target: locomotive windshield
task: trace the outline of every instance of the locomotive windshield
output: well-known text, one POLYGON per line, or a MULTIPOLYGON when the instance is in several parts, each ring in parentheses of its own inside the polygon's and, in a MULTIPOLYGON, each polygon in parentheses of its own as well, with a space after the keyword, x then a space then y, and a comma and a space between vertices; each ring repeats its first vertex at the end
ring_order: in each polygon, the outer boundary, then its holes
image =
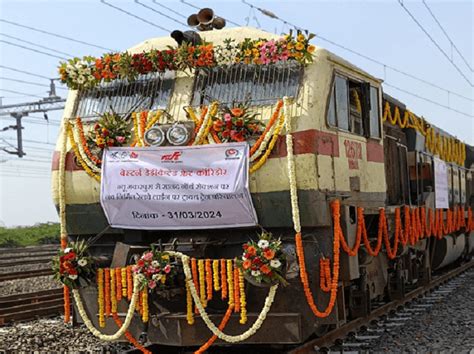
POLYGON ((302 78, 303 70, 303 66, 296 62, 282 62, 271 65, 260 65, 240 64, 229 67, 215 67, 211 69, 202 69, 197 72, 194 87, 192 105, 195 106, 209 103, 216 100, 222 103, 227 103, 247 101, 253 106, 264 105, 270 105, 275 103, 284 96, 296 97, 302 78))
POLYGON ((175 73, 171 71, 163 73, 153 73, 141 76, 131 83, 126 80, 115 80, 111 82, 104 82, 94 88, 80 91, 77 109, 73 117, 78 116, 82 118, 95 118, 107 112, 114 112, 121 115, 125 115, 133 111, 153 110, 166 108, 170 99, 174 85, 175 73))

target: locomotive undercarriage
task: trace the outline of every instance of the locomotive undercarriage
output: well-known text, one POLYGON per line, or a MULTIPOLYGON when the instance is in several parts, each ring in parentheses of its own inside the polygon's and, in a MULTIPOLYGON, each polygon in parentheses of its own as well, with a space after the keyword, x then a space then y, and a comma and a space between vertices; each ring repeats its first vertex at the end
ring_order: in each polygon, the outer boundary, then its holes
MULTIPOLYGON (((389 261, 383 251, 376 257, 369 256, 361 246, 357 257, 349 257, 341 251, 341 275, 336 308, 331 315, 323 319, 316 318, 308 307, 303 291, 297 291, 301 286, 292 229, 270 229, 272 233, 281 237, 288 257, 287 268, 288 287, 279 287, 272 309, 262 327, 256 334, 248 339, 244 344, 266 344, 289 345, 302 343, 313 337, 322 335, 328 329, 338 327, 350 320, 369 314, 374 305, 385 300, 402 298, 409 289, 423 284, 429 281, 431 274, 430 240, 424 240, 416 247, 401 247, 398 256, 394 261, 389 261), (349 262, 353 262, 350 267, 343 266, 349 262)), ((100 256, 104 266, 118 267, 133 263, 135 255, 140 255, 152 243, 164 250, 177 250, 197 258, 231 258, 241 256, 241 246, 255 230, 226 230, 226 235, 208 237, 205 232, 168 237, 164 233, 140 232, 140 242, 131 242, 130 239, 137 239, 138 234, 125 232, 122 237, 125 242, 115 242, 115 238, 105 234, 91 249, 95 256, 100 256), (113 257, 107 256, 113 248, 113 257)), ((144 341, 171 346, 197 346, 206 341, 212 335, 198 315, 193 326, 186 323, 184 281, 182 276, 176 279, 176 286, 171 289, 150 295, 150 321, 146 325, 136 315, 130 327, 130 332, 144 341)), ((316 303, 322 311, 328 302, 329 294, 321 291, 319 285, 319 259, 322 255, 332 258, 332 228, 305 228, 303 234, 307 269, 316 303)), ((239 334, 246 330, 255 320, 263 305, 268 289, 247 284, 246 291, 247 297, 248 325, 238 324, 238 314, 234 314, 226 327, 226 334, 239 334)), ((97 326, 97 295, 95 285, 81 290, 89 315, 97 326)), ((218 323, 227 309, 227 302, 220 299, 213 299, 208 304, 207 310, 213 322, 218 323)), ((367 215, 366 220, 370 239, 377 239, 372 226, 378 222, 376 215, 367 215)), ((104 333, 113 333, 117 328, 112 319, 108 319, 104 333)), ((119 315, 125 316, 128 305, 122 301, 119 305, 119 315)), ((345 237, 355 234, 342 222, 345 237)))

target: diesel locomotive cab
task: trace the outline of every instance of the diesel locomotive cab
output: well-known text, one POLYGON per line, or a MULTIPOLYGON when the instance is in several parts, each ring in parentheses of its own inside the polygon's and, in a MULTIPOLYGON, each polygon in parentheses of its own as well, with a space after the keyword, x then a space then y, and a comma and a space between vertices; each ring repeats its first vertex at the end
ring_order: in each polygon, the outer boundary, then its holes
MULTIPOLYGON (((180 252, 197 260, 233 260, 242 257, 242 245, 265 231, 280 239, 286 259, 284 276, 288 286, 280 286, 263 323, 259 319, 267 307, 269 287, 256 286, 247 278, 244 283, 247 321, 239 321, 241 314, 232 314, 225 330, 230 336, 246 332, 256 321, 261 328, 246 339, 245 344, 296 345, 354 318, 369 314, 372 301, 403 295, 405 286, 429 279, 432 269, 441 267, 472 251, 473 235, 457 232, 444 240, 424 239, 414 245, 400 245, 392 258, 384 251, 372 252, 368 248, 382 242, 380 229, 382 208, 391 243, 394 238, 398 207, 423 207, 436 209, 434 153, 419 140, 417 129, 399 126, 387 117, 387 106, 406 112, 403 104, 382 94, 382 81, 323 48, 307 50, 302 41, 296 42, 311 60, 279 54, 279 59, 266 58, 263 53, 288 39, 256 29, 243 27, 194 33, 176 33, 171 37, 150 39, 128 50, 130 63, 147 73, 128 78, 122 77, 101 79, 97 85, 71 90, 67 100, 62 128, 53 161, 53 198, 63 214, 69 240, 87 239, 100 268, 127 269, 151 246, 163 251, 180 252), (154 212, 157 219, 166 214, 158 203, 145 214, 135 214, 138 227, 118 227, 107 218, 100 200, 108 166, 101 166, 104 148, 111 139, 103 129, 104 120, 113 119, 127 143, 120 147, 111 142, 110 151, 126 151, 126 160, 151 150, 156 155, 166 150, 165 162, 170 166, 178 163, 185 149, 217 146, 222 143, 219 129, 232 121, 225 117, 231 107, 247 111, 253 130, 261 132, 246 139, 231 129, 224 142, 246 142, 248 146, 248 201, 258 221, 251 227, 195 228, 177 226, 172 228, 147 227, 154 212), (354 255, 341 248, 337 281, 330 283, 332 290, 324 289, 324 265, 334 263, 335 227, 339 222, 343 236, 350 247, 361 242, 359 225, 364 222, 366 243, 354 255), (322 310, 331 302, 333 307, 328 315, 315 316, 308 306, 308 290, 322 310), (146 70, 148 57, 144 53, 155 53, 157 70, 146 70), (183 70, 176 70, 176 62, 191 57, 195 61, 183 70), (300 223, 304 260, 294 240, 300 223), (340 215, 336 224, 331 203, 340 200, 340 215), (215 121, 205 120, 215 107, 215 121), (303 270, 311 281, 301 284, 303 270), (181 44, 174 53, 170 48, 176 46, 175 39, 181 44), (263 143, 266 149, 252 148, 263 143), (249 42, 261 49, 249 48, 249 42), (185 48, 186 57, 178 56, 185 48)), ((148 322, 136 313, 128 329, 137 339, 141 336, 151 343, 175 346, 200 346, 212 335, 202 317, 194 313, 194 324, 190 324, 190 296, 181 262, 174 262, 178 275, 169 287, 148 293, 148 322)), ((459 166, 460 157, 449 162, 449 209, 461 204, 466 210, 472 203, 472 166, 459 166)), ((105 333, 116 333, 116 324, 111 316, 99 322, 100 304, 95 283, 79 289, 88 315, 95 326, 105 333)), ((219 323, 230 304, 215 293, 205 309, 213 323, 219 323)), ((193 20, 207 29, 213 22, 205 11, 193 20)), ((124 298, 117 303, 117 315, 124 317, 130 304, 124 298)), ((156 183, 176 184, 176 178, 156 174, 156 183)), ((96 66, 115 60, 113 56, 96 61, 91 70, 98 71, 96 66)), ((148 193, 144 184, 132 193, 148 193)))

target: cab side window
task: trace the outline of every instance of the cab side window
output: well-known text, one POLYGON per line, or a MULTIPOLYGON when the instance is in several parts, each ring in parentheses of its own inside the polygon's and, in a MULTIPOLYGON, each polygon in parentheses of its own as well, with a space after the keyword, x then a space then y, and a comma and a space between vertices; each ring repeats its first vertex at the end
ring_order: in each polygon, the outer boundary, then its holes
POLYGON ((335 75, 334 84, 330 92, 330 96, 327 119, 329 125, 359 135, 380 138, 380 118, 378 94, 378 89, 372 86, 368 83, 355 81, 344 77, 340 75, 335 75))

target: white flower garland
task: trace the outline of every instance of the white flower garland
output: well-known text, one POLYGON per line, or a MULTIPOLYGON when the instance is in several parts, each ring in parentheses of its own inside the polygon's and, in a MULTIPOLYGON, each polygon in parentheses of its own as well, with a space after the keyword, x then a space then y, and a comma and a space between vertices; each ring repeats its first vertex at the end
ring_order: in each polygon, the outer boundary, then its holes
POLYGON ((291 133, 291 116, 288 111, 289 102, 289 98, 285 96, 283 99, 283 113, 286 118, 285 124, 286 132, 287 159, 288 173, 290 188, 290 195, 294 228, 297 233, 301 232, 300 216, 298 204, 298 200, 296 178, 295 164, 293 150, 293 137, 291 133))
POLYGON ((254 161, 265 151, 268 144, 272 136, 274 131, 276 128, 278 124, 277 125, 278 118, 273 124, 269 130, 267 132, 262 142, 259 147, 250 157, 250 162, 254 161))
POLYGON ((67 146, 67 134, 69 122, 64 118, 62 126, 62 137, 60 154, 59 161, 58 191, 59 197, 59 207, 60 229, 60 236, 61 240, 66 240, 67 238, 65 206, 65 165, 67 146))
POLYGON ((72 125, 73 127, 73 133, 74 139, 75 141, 82 159, 87 165, 94 173, 99 174, 101 173, 101 169, 96 166, 90 159, 84 150, 84 148, 81 140, 78 136, 79 134, 78 129, 76 125, 72 125))
POLYGON ((239 335, 228 335, 219 330, 211 320, 210 320, 206 311, 201 303, 200 299, 193 282, 191 270, 189 266, 189 256, 183 254, 179 252, 168 251, 168 255, 181 258, 186 281, 189 288, 195 304, 204 322, 212 333, 222 340, 231 343, 235 343, 243 341, 247 339, 258 331, 265 320, 274 300, 275 295, 279 284, 272 285, 267 296, 262 310, 253 325, 245 332, 239 335))
POLYGON ((78 311, 86 326, 93 335, 102 340, 107 341, 111 341, 118 340, 127 330, 133 318, 139 292, 139 282, 134 275, 134 283, 133 292, 131 300, 126 317, 122 325, 117 332, 111 335, 107 335, 102 333, 94 327, 94 326, 87 315, 83 306, 79 291, 77 289, 73 289, 73 294, 77 307, 78 311))
POLYGON ((202 140, 203 136, 204 133, 211 117, 214 113, 213 113, 217 106, 217 102, 213 102, 209 108, 197 134, 192 144, 193 145, 197 145, 202 140))

